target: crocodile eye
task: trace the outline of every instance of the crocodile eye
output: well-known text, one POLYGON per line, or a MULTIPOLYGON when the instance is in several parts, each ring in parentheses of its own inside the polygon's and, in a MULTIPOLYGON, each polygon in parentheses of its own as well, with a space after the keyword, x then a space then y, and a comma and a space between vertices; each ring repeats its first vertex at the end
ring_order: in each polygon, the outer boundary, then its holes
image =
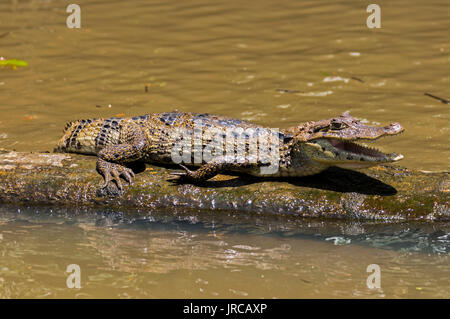
POLYGON ((340 130, 348 127, 345 123, 333 121, 331 121, 329 125, 315 127, 313 131, 314 133, 321 132, 327 132, 335 130, 340 130))
POLYGON ((339 129, 341 128, 341 124, 339 123, 331 123, 331 129, 335 129, 333 130, 339 129))
POLYGON ((345 128, 348 127, 345 123, 339 122, 331 122, 331 125, 330 126, 332 130, 340 130, 345 128))

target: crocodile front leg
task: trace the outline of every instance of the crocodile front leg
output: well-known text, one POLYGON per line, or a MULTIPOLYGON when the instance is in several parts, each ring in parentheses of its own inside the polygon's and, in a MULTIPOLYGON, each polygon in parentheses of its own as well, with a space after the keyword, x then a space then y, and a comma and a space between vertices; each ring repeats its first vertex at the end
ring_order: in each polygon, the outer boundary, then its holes
POLYGON ((120 191, 122 187, 121 177, 130 184, 135 175, 131 168, 125 167, 125 164, 137 161, 143 157, 147 148, 148 144, 146 137, 141 127, 133 123, 125 123, 121 129, 121 135, 120 140, 123 141, 121 144, 111 145, 105 147, 98 153, 97 170, 104 178, 103 188, 107 188, 110 183, 115 183, 120 191))
POLYGON ((135 175, 133 171, 129 168, 124 166, 124 165, 108 162, 100 158, 99 158, 97 162, 97 167, 96 165, 97 170, 104 178, 104 183, 102 188, 106 188, 111 182, 115 182, 120 191, 122 189, 122 184, 120 178, 121 177, 131 185, 132 179, 135 175))
POLYGON ((233 156, 220 156, 215 158, 211 161, 200 166, 197 170, 193 171, 189 170, 186 166, 179 164, 184 170, 184 172, 173 172, 169 173, 175 177, 171 180, 181 183, 188 182, 196 183, 205 181, 225 171, 240 171, 244 172, 247 170, 254 169, 270 164, 264 164, 257 160, 256 157, 245 157, 245 158, 233 156))

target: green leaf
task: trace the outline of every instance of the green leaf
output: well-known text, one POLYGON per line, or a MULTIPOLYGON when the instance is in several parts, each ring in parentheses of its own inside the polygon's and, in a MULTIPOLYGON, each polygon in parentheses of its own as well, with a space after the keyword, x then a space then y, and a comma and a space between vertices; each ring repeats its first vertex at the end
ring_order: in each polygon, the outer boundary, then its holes
POLYGON ((0 66, 14 66, 19 67, 17 66, 24 67, 28 66, 28 64, 26 61, 14 59, 9 59, 5 60, 0 60, 0 66))

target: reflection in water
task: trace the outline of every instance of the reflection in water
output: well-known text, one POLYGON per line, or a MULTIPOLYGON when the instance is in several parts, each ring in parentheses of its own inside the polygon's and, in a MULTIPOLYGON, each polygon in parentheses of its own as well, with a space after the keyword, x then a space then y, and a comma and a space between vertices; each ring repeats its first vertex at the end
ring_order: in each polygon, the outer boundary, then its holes
POLYGON ((2 236, 0 248, 0 297, 141 297, 145 298, 164 297, 214 298, 237 297, 337 298, 348 297, 425 297, 448 298, 450 293, 450 271, 449 267, 450 235, 449 226, 444 224, 384 224, 369 222, 323 222, 319 220, 291 219, 287 217, 237 214, 224 211, 221 215, 204 212, 176 212, 126 213, 39 209, 10 209, 0 211, 0 232, 2 236), (66 287, 66 267, 70 264, 79 264, 82 272, 82 289, 74 291, 66 287), (380 265, 382 273, 382 288, 377 290, 368 290, 366 267, 374 263, 380 265))

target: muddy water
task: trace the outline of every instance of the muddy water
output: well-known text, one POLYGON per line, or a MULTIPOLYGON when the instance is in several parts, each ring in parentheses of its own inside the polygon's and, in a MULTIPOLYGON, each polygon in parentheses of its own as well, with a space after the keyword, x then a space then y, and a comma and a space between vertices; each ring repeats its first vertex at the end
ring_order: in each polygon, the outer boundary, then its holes
MULTIPOLYGON (((275 128, 289 127, 303 121, 327 118, 346 111, 371 123, 400 122, 407 129, 403 135, 376 143, 382 150, 403 153, 402 165, 416 169, 440 171, 449 169, 449 106, 424 95, 425 91, 449 99, 450 21, 447 1, 376 1, 381 8, 381 29, 367 29, 366 4, 353 1, 176 1, 74 1, 81 6, 81 29, 66 28, 66 1, 2 0, 0 4, 0 57, 27 60, 28 68, 0 68, 0 147, 25 151, 52 151, 65 122, 80 118, 133 115, 174 110, 215 113, 246 119, 275 128)), ((247 228, 256 221, 252 216, 244 226, 233 228, 234 221, 215 227, 213 216, 200 224, 179 222, 107 224, 93 220, 53 219, 30 210, 33 218, 16 215, 17 209, 2 211, 0 225, 0 297, 413 297, 450 297, 447 231, 436 230, 422 236, 420 227, 406 228, 399 232, 382 225, 366 235, 365 228, 357 224, 341 224, 329 231, 327 223, 315 233, 299 231, 311 226, 306 222, 287 232, 273 234, 267 225, 260 229, 247 228), (67 264, 78 263, 82 270, 82 289, 73 291, 65 286, 67 264), (374 263, 380 265, 382 272, 382 289, 371 290, 366 287, 366 266, 374 263)))
POLYGON ((444 224, 429 226, 418 224, 383 225, 366 223, 326 223, 318 221, 294 221, 266 216, 246 216, 224 212, 221 216, 213 216, 204 211, 170 215, 155 212, 137 215, 112 212, 83 212, 70 210, 2 208, 0 212, 0 298, 12 297, 79 298, 226 298, 450 298, 450 270, 449 266, 450 228, 444 224), (80 266, 80 289, 68 289, 66 267, 73 264, 80 266), (380 267, 381 279, 379 288, 369 289, 367 285, 368 276, 367 267, 373 263, 380 267))
POLYGON ((432 171, 449 169, 449 106, 424 95, 425 91, 449 99, 450 23, 447 1, 378 1, 381 11, 381 29, 369 29, 366 25, 366 4, 352 1, 248 1, 149 1, 145 0, 123 1, 75 1, 81 8, 81 29, 66 28, 66 1, 6 0, 0 2, 0 35, 10 32, 0 38, 0 56, 26 60, 30 66, 19 70, 0 69, 0 147, 21 150, 52 150, 66 121, 82 118, 140 114, 174 110, 217 113, 250 120, 275 128, 289 127, 303 121, 327 118, 349 110, 353 115, 375 123, 401 122, 407 130, 402 136, 377 143, 384 150, 405 154, 402 164, 408 167, 432 171), (281 93, 276 89, 290 89, 293 93, 281 93))

